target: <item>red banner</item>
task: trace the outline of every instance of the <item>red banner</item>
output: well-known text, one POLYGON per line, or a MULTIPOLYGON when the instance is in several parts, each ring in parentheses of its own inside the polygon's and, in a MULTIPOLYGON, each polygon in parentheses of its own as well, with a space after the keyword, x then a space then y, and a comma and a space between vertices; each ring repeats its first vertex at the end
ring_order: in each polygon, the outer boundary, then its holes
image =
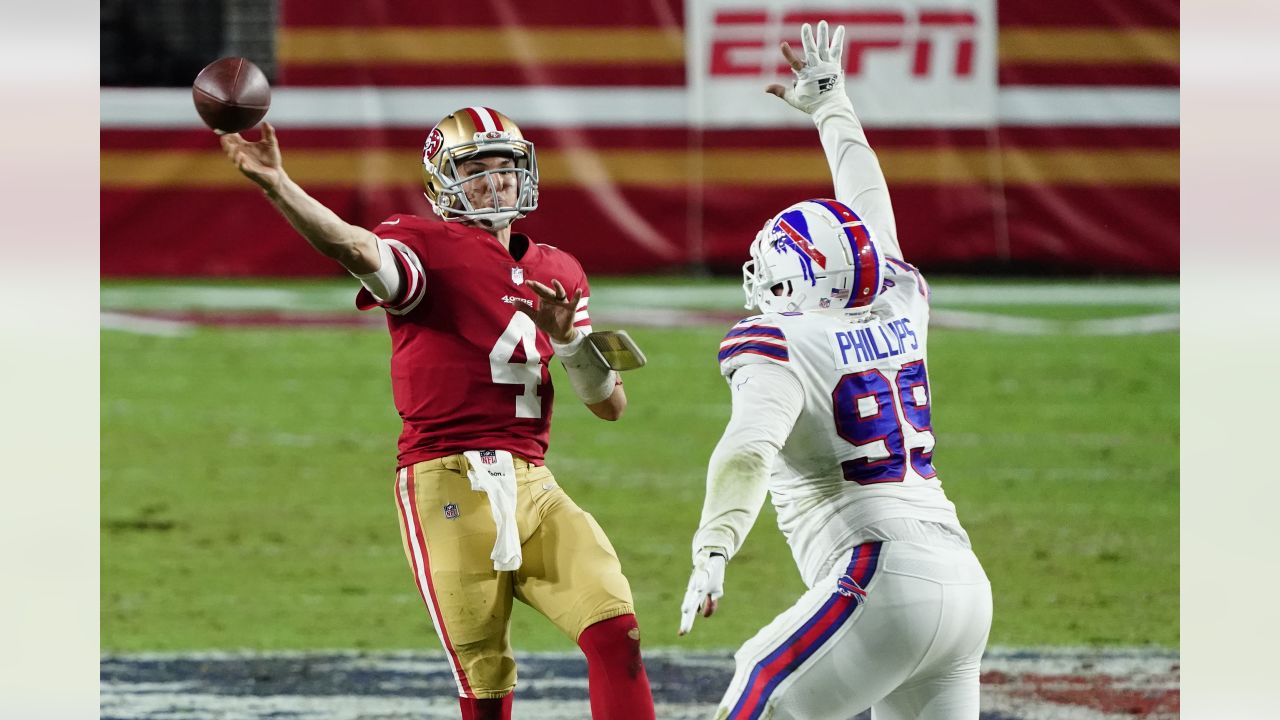
MULTIPOLYGON (((679 1, 605 5, 482 1, 454 7, 370 0, 342 3, 283 0, 276 55, 279 70, 273 114, 290 176, 346 220, 369 228, 394 212, 432 214, 419 186, 421 143, 431 125, 458 105, 488 103, 514 118, 537 147, 542 174, 541 207, 516 228, 575 253, 591 273, 655 272, 697 266, 736 271, 756 230, 774 211, 800 199, 831 195, 830 178, 815 132, 808 129, 699 129, 682 116, 685 75, 683 8, 679 1)), ((904 252, 927 270, 1006 270, 1176 274, 1178 270, 1178 4, 1163 0, 1090 0, 1064 11, 1032 0, 999 2, 999 115, 992 128, 868 128, 890 184, 904 252)), ((341 271, 298 237, 252 185, 232 168, 189 108, 169 108, 182 94, 155 95, 155 106, 104 88, 101 146, 103 276, 321 275, 341 271)), ((743 102, 772 102, 762 93, 743 102)))

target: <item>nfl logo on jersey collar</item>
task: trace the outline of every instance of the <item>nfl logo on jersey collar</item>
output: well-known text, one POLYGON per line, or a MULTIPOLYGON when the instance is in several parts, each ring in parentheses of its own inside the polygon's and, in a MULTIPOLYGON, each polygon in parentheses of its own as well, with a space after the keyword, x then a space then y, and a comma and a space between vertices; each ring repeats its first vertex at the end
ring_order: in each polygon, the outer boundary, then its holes
POLYGON ((516 285, 522 285, 524 282, 524 272, 522 267, 511 267, 511 280, 516 285))

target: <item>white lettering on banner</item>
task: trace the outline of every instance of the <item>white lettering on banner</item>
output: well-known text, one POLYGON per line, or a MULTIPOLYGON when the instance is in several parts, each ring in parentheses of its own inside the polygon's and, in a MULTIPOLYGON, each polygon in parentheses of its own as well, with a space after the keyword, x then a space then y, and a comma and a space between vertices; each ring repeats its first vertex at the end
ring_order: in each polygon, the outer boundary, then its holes
POLYGON ((784 39, 800 52, 799 27, 823 19, 846 28, 844 55, 847 88, 863 121, 869 125, 964 127, 990 125, 996 121, 996 22, 994 0, 799 0, 707 0, 691 4, 686 41, 691 113, 695 122, 710 127, 804 125, 808 119, 783 103, 760 97, 767 83, 791 81, 792 74, 777 48, 784 39))

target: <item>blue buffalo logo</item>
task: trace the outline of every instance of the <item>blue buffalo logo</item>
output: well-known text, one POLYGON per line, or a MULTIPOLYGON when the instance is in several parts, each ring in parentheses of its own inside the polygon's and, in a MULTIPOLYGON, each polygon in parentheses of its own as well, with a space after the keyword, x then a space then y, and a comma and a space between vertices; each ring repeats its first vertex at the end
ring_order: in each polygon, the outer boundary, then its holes
POLYGON ((862 597, 866 597, 866 591, 849 575, 847 574, 840 577, 837 582, 837 592, 841 595, 847 597, 857 596, 862 597))

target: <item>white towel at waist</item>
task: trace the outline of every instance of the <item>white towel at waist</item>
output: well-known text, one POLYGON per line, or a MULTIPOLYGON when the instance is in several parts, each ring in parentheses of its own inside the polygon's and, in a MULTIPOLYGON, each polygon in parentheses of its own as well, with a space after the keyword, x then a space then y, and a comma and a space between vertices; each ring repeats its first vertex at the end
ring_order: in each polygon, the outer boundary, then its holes
POLYGON ((473 490, 484 492, 488 495, 491 511, 497 531, 495 544, 491 556, 496 571, 514 571, 522 565, 522 557, 516 517, 516 481, 514 463, 511 453, 503 450, 486 451, 468 451, 463 453, 468 463, 468 476, 473 490))

